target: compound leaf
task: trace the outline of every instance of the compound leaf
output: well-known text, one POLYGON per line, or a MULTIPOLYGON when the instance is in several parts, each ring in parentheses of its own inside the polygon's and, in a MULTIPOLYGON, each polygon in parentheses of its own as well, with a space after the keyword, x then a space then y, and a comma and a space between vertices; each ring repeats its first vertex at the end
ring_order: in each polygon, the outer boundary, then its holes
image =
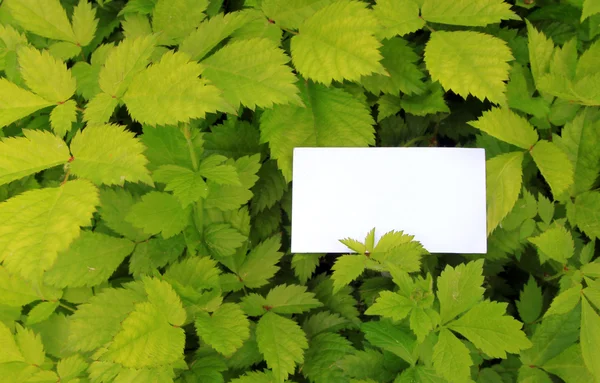
POLYGON ((332 276, 333 282, 333 294, 337 293, 342 288, 347 285, 362 274, 366 267, 368 258, 363 255, 360 254, 356 255, 343 255, 337 258, 335 263, 332 268, 333 272, 332 276))
POLYGON ((72 123, 77 122, 77 103, 73 100, 69 100, 65 102, 56 106, 52 111, 50 115, 50 122, 52 129, 58 137, 64 137, 65 134, 70 131, 72 127, 72 123))

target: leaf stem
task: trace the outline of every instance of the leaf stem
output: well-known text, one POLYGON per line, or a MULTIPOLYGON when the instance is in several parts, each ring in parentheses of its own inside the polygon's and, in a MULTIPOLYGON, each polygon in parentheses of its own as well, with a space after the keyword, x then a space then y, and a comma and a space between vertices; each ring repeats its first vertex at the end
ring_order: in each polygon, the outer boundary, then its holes
POLYGON ((194 171, 198 171, 198 162, 197 158, 193 144, 191 140, 191 133, 189 127, 190 126, 186 124, 183 128, 183 133, 186 139, 192 164, 194 171))
POLYGON ((59 301, 59 303, 58 301, 60 307, 64 308, 72 312, 73 313, 77 312, 76 311, 76 310, 59 301))

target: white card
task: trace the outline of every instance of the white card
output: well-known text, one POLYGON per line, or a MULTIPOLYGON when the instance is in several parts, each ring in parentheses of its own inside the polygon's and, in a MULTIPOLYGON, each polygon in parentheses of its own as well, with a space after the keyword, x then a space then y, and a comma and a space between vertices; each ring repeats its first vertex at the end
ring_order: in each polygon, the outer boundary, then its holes
POLYGON ((349 237, 362 241, 369 230, 376 228, 376 240, 392 229, 414 235, 430 253, 487 253, 485 155, 484 149, 459 148, 295 148, 293 160, 292 240, 291 251, 295 253, 344 253, 350 250, 338 240, 349 237))

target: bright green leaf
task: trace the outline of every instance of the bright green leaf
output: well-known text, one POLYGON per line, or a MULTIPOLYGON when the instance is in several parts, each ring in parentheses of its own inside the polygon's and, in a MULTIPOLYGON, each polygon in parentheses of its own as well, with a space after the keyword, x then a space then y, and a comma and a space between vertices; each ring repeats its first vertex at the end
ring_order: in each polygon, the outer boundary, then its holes
POLYGON ((522 177, 522 164, 524 157, 524 152, 513 152, 500 155, 486 161, 486 166, 487 214, 487 229, 488 235, 492 232, 513 208, 518 198, 521 189, 522 177))
POLYGON ((111 185, 115 184, 122 185, 124 181, 135 182, 140 181, 152 185, 153 183, 146 168, 147 160, 142 154, 145 149, 144 145, 136 138, 135 134, 117 125, 105 124, 107 125, 93 125, 87 127, 76 135, 71 144, 71 149, 74 159, 70 164, 71 170, 77 176, 89 179, 95 183, 111 185))
POLYGON ((80 0, 79 4, 74 9, 72 17, 73 30, 76 40, 78 46, 87 46, 91 42, 95 35, 98 23, 98 19, 95 19, 96 13, 91 4, 86 0, 80 0))
POLYGON ((543 176, 550 186, 553 195, 555 199, 559 200, 563 197, 563 193, 573 184, 573 166, 564 152, 559 149, 557 145, 549 141, 541 140, 533 148, 530 152, 535 162, 543 176))
POLYGON ((565 264, 569 258, 573 256, 574 252, 574 244, 571 233, 562 226, 558 225, 554 225, 539 235, 538 236, 529 238, 529 241, 534 244, 543 255, 561 263, 565 264))
POLYGON ((468 310, 483 299, 484 290, 482 286, 483 282, 483 259, 459 265, 454 268, 450 266, 446 266, 437 281, 437 296, 440 303, 440 311, 442 323, 446 323, 460 314, 468 310))
POLYGON ((451 90, 466 99, 470 94, 481 100, 487 99, 495 104, 504 104, 506 100, 505 92, 510 68, 509 61, 513 60, 512 53, 504 41, 490 35, 469 31, 438 31, 432 33, 431 37, 425 48, 425 62, 433 80, 438 81, 447 90, 451 90))
POLYGON ((433 364, 436 371, 441 375, 450 381, 455 382, 468 382, 470 377, 470 368, 473 364, 468 348, 450 331, 446 329, 442 329, 439 334, 439 338, 433 350, 433 364))
POLYGON ((38 51, 37 49, 27 47, 19 50, 18 57, 21 73, 26 85, 35 93, 52 103, 62 103, 72 97, 76 89, 76 83, 71 73, 63 62, 50 55, 48 51, 38 51))
POLYGON ((487 0, 474 2, 467 0, 425 0, 421 10, 421 15, 423 19, 429 22, 454 25, 471 26, 485 26, 489 24, 499 23, 503 20, 521 20, 518 16, 510 10, 510 5, 502 0, 487 0))
POLYGON ((243 342, 249 338, 249 321, 237 304, 231 303, 226 303, 219 307, 219 309, 211 314, 204 313, 200 313, 196 319, 195 324, 197 332, 204 342, 210 345, 216 350, 226 356, 230 356, 238 349, 242 346, 243 342))
POLYGON ((0 185, 8 183, 49 168, 67 163, 70 157, 69 149, 62 139, 46 131, 38 130, 23 130, 24 137, 15 137, 5 138, 0 141, 0 172, 0 185))
POLYGON ((425 21, 419 17, 419 5, 417 1, 411 0, 378 0, 373 8, 374 14, 382 27, 377 33, 378 37, 386 38, 390 38, 397 35, 402 36, 416 31, 424 27, 425 21))
POLYGON ((126 221, 141 229, 147 234, 153 235, 161 232, 164 239, 169 238, 181 232, 188 225, 190 217, 190 213, 189 209, 184 209, 176 198, 170 194, 155 191, 146 194, 142 197, 141 201, 132 206, 131 210, 126 217, 126 221))
POLYGON ((583 359, 585 364, 596 380, 600 379, 600 355, 597 351, 597 345, 600 344, 600 316, 595 311, 593 307, 588 303, 587 299, 583 299, 582 302, 581 329, 581 347, 583 359))
POLYGON ((70 131, 72 127, 72 123, 77 122, 77 103, 73 100, 69 100, 65 102, 56 106, 52 111, 50 115, 50 121, 52 129, 58 137, 64 137, 65 134, 70 131))
POLYGON ((374 35, 377 31, 377 20, 366 7, 366 3, 350 0, 341 0, 322 8, 307 19, 299 28, 299 33, 292 38, 291 47, 292 60, 297 70, 306 78, 328 85, 333 81, 341 81, 345 79, 351 81, 358 81, 360 77, 374 73, 386 74, 385 68, 379 63, 382 57, 378 50, 380 45, 374 35), (351 46, 351 50, 346 49, 351 46))
POLYGON ((476 121, 471 122, 468 124, 492 136, 509 143, 525 149, 530 149, 538 140, 538 135, 532 125, 524 118, 506 108, 492 108, 491 110, 484 112, 482 116, 476 121))
POLYGON ((9 0, 5 2, 8 7, 13 18, 25 29, 38 35, 52 39, 68 41, 74 43, 78 43, 66 13, 59 0, 9 0))

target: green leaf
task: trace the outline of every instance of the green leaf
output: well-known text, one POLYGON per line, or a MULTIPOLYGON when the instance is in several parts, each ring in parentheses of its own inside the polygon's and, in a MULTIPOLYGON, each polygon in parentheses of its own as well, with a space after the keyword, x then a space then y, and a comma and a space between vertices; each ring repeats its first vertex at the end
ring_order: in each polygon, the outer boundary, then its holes
POLYGON ((470 379, 470 368, 473 364, 468 348, 450 331, 446 329, 441 329, 438 340, 433 350, 433 365, 436 371, 445 378, 453 382, 468 382, 470 379))
POLYGON ((236 272, 244 285, 250 288, 257 288, 266 285, 271 277, 272 278, 279 269, 276 265, 284 254, 279 251, 281 247, 281 238, 278 236, 273 236, 254 247, 248 255, 243 263, 236 272))
POLYGON ((404 95, 400 101, 401 107, 408 113, 418 116, 424 116, 428 114, 445 113, 449 113, 450 110, 446 104, 444 97, 444 91, 442 87, 437 81, 428 85, 424 94, 409 96, 404 95))
POLYGON ((552 383, 552 380, 547 373, 537 368, 532 368, 528 366, 521 366, 518 371, 518 383, 552 383))
POLYGON ((235 166, 227 164, 223 165, 222 162, 227 161, 226 157, 218 155, 212 155, 202 160, 197 171, 205 178, 218 184, 227 185, 237 185, 242 186, 235 166))
POLYGON ((505 90, 510 68, 509 61, 513 60, 512 53, 504 41, 490 35, 469 31, 438 31, 432 33, 430 39, 425 48, 425 62, 433 80, 438 81, 447 90, 451 90, 464 98, 472 95, 483 101, 486 98, 493 103, 502 104, 506 102, 505 90))
POLYGON ((573 256, 574 252, 574 243, 572 237, 571 232, 564 228, 563 226, 556 224, 551 227, 539 235, 538 236, 529 238, 529 242, 533 243, 543 255, 563 264, 566 264, 567 260, 573 256))
POLYGON ((259 179, 252 190, 254 195, 251 206, 252 208, 252 213, 255 214, 270 208, 274 206, 277 202, 281 200, 288 187, 286 181, 278 167, 276 161, 270 160, 262 164, 261 168, 258 173, 259 179))
POLYGON ((573 166, 564 152, 555 144, 549 141, 541 140, 533 148, 530 152, 535 162, 543 176, 550 186, 554 199, 561 200, 565 191, 573 184, 573 166))
POLYGON ((301 105, 301 101, 298 95, 298 88, 294 85, 297 80, 290 68, 286 64, 289 60, 288 56, 268 39, 251 39, 231 43, 201 62, 205 69, 202 75, 223 91, 223 98, 236 109, 241 104, 251 109, 258 107, 271 107, 275 104, 286 104, 291 103, 301 105))
POLYGON ((116 334, 106 354, 102 355, 102 359, 116 362, 130 368, 142 368, 177 362, 183 355, 185 337, 183 329, 174 327, 167 322, 165 314, 157 306, 150 303, 139 303, 123 322, 121 331, 116 334))
POLYGON ((89 363, 84 360, 78 353, 67 358, 62 359, 58 362, 57 367, 57 371, 62 381, 68 381, 77 377, 85 371, 88 367, 89 363))
POLYGON ((419 17, 419 5, 417 1, 411 0, 378 0, 376 4, 373 8, 373 12, 379 23, 383 27, 377 33, 377 37, 389 38, 393 37, 397 35, 402 36, 416 31, 425 26, 425 21, 419 17))
POLYGON ((440 321, 440 317, 437 311, 427 308, 417 307, 412 310, 410 317, 410 325, 411 329, 417 337, 417 341, 420 343, 424 342, 427 336, 433 330, 439 325, 440 321))
POLYGON ((384 350, 389 351, 411 364, 415 363, 415 359, 413 352, 416 346, 416 341, 415 337, 403 328, 398 325, 393 324, 387 320, 382 320, 378 321, 372 321, 366 322, 361 325, 361 329, 364 333, 366 338, 372 345, 383 348, 384 350))
POLYGON ((258 179, 256 175, 260 168, 260 154, 255 154, 251 156, 246 156, 239 158, 234 162, 231 158, 224 164, 236 166, 241 185, 240 186, 232 185, 221 185, 211 181, 207 182, 209 189, 209 194, 205 201, 205 208, 215 208, 225 211, 238 209, 252 198, 252 193, 250 190, 254 185, 258 179))
POLYGON ((98 19, 95 18, 96 14, 90 3, 86 0, 80 0, 79 4, 73 9, 72 22, 73 30, 76 40, 76 44, 79 46, 86 46, 90 44, 95 35, 98 23, 98 19))
POLYGON ((73 100, 69 100, 65 102, 56 106, 52 111, 50 115, 50 121, 52 129, 58 137, 62 137, 72 129, 72 123, 77 122, 77 103, 73 100))
POLYGON ((179 47, 180 51, 189 54, 193 60, 201 60, 214 48, 221 42, 250 21, 250 13, 241 11, 242 12, 233 12, 225 14, 219 14, 209 19, 202 22, 197 29, 189 34, 182 42, 179 47))
POLYGON ((247 238, 229 224, 212 224, 204 229, 204 238, 207 246, 211 253, 212 254, 218 257, 225 257, 233 255, 236 249, 240 247, 247 238))
POLYGON ((190 209, 184 209, 176 198, 170 194, 161 192, 154 191, 146 194, 142 197, 141 201, 132 206, 125 219, 134 226, 143 230, 147 234, 154 235, 162 232, 162 237, 166 239, 180 233, 188 225, 190 217, 190 209))
POLYGON ((442 324, 447 322, 454 318, 458 315, 468 310, 483 299, 484 288, 482 288, 483 280, 483 267, 484 261, 482 259, 465 264, 461 264, 455 267, 447 266, 442 272, 437 281, 437 296, 440 303, 440 311, 442 324))
POLYGON ((26 85, 35 93, 52 103, 62 103, 69 99, 75 93, 76 87, 76 83, 70 72, 62 61, 55 58, 47 51, 39 51, 35 48, 25 47, 19 50, 18 55, 20 70, 26 85))
POLYGON ((155 47, 155 38, 150 36, 147 36, 134 39, 125 39, 121 41, 119 45, 110 50, 102 67, 99 72, 98 82, 101 90, 112 97, 120 99, 125 93, 132 81, 135 75, 144 69, 150 61, 150 57, 155 47))
POLYGON ((512 153, 502 154, 486 161, 486 190, 488 190, 486 201, 487 201, 487 229, 488 235, 492 232, 513 208, 518 198, 521 189, 522 177, 522 164, 524 156, 524 152, 510 152, 512 153))
POLYGON ((533 346, 529 349, 522 351, 521 358, 524 364, 539 366, 558 355, 565 349, 573 344, 579 339, 581 310, 573 310, 566 314, 547 317, 542 322, 536 329, 531 339, 533 346))
POLYGON ((600 237, 600 193, 596 192, 587 192, 579 195, 575 201, 575 210, 576 208, 575 218, 577 225, 586 235, 592 239, 600 237))
POLYGON ((8 183, 20 179, 24 177, 55 166, 67 163, 70 157, 69 149, 62 139, 46 131, 38 130, 28 130, 23 130, 24 137, 15 137, 5 138, 0 141, 0 151, 2 155, 0 158, 0 185, 8 183))
POLYGON ((20 362, 24 362, 24 358, 20 351, 10 330, 4 323, 0 322, 0 339, 3 346, 3 351, 0 355, 0 363, 20 362))
POLYGON ((335 263, 332 268, 333 272, 332 276, 333 282, 333 294, 337 293, 342 287, 346 286, 361 275, 364 271, 366 267, 368 258, 363 255, 359 254, 357 255, 343 255, 337 258, 335 263))
POLYGON ((28 328, 24 328, 19 325, 16 325, 17 331, 14 338, 26 363, 39 366, 44 363, 45 355, 42 342, 41 337, 28 328))
POLYGON ((337 314, 325 310, 312 315, 305 320, 302 326, 304 331, 309 339, 312 338, 318 334, 324 332, 335 332, 348 326, 349 325, 349 321, 337 314))
POLYGON ((484 112, 482 116, 477 120, 468 124, 488 134, 501 140, 517 146, 524 149, 530 149, 538 140, 538 135, 532 125, 524 118, 506 108, 492 108, 491 110, 484 112))
POLYGON ((291 47, 292 59, 295 67, 303 77, 328 85, 333 81, 341 81, 345 79, 351 81, 359 81, 360 77, 374 73, 386 74, 385 68, 379 63, 382 57, 378 50, 380 44, 374 36, 378 29, 377 18, 366 8, 366 4, 358 1, 342 0, 322 8, 307 19, 300 25, 298 34, 292 38, 291 47), (351 50, 347 50, 346 46, 352 46, 351 50))
POLYGON ((332 0, 264 0, 261 4, 262 12, 271 20, 275 21, 276 24, 289 29, 296 29, 308 18, 320 9, 332 3, 332 0))
POLYGON ((533 323, 538 319, 542 312, 543 302, 542 290, 536 283, 535 279, 531 276, 530 277, 520 294, 520 300, 515 303, 522 321, 526 323, 533 323))
POLYGON ((491 24, 499 23, 503 20, 521 20, 518 16, 510 10, 510 4, 506 3, 502 0, 488 0, 473 2, 466 0, 425 0, 421 9, 421 15, 425 21, 444 24, 468 26, 484 26, 491 24))
POLYGON ((593 15, 600 13, 600 4, 595 0, 584 0, 583 2, 583 6, 581 18, 581 22, 593 15))
POLYGON ((553 219, 555 210, 554 203, 540 194, 538 198, 538 213, 543 222, 549 225, 553 219))
POLYGON ((88 122, 90 125, 95 124, 104 124, 108 122, 119 102, 117 98, 105 93, 98 93, 86 106, 84 113, 84 121, 88 122))
POLYGON ((180 42, 199 25, 206 16, 204 12, 209 4, 209 0, 157 0, 152 15, 152 25, 155 33, 160 33, 159 41, 163 45, 174 45, 180 42))
POLYGON ((554 45, 551 39, 548 39, 543 33, 539 32, 526 20, 528 33, 528 42, 529 56, 532 74, 537 87, 539 87, 542 76, 549 72, 550 64, 554 51, 554 45))
POLYGON ((319 300, 315 299, 315 294, 311 292, 307 292, 306 286, 292 285, 287 285, 283 284, 275 287, 270 290, 265 299, 265 303, 270 307, 270 311, 279 314, 299 314, 312 309, 323 306, 323 305, 319 300))
POLYGON ((559 354, 559 355, 548 361, 541 366, 545 371, 558 376, 566 382, 581 382, 592 383, 594 378, 586 367, 582 355, 582 350, 580 344, 574 344, 559 354))
POLYGON ((117 238, 94 232, 84 231, 71 245, 66 251, 59 253, 56 262, 45 274, 45 282, 50 285, 62 288, 70 287, 95 286, 107 280, 122 262, 134 249, 134 243, 126 239, 117 238))
POLYGON ((395 321, 399 321, 407 317, 414 306, 414 303, 409 299, 399 294, 388 291, 382 291, 374 304, 365 311, 365 315, 379 315, 388 318, 390 318, 395 321))
POLYGON ((586 108, 571 121, 567 122, 563 128, 560 136, 554 135, 553 142, 563 150, 566 154, 573 166, 574 172, 573 196, 589 190, 593 187, 597 175, 600 170, 600 154, 596 149, 600 143, 600 124, 597 119, 597 115, 593 113, 592 109, 586 108))
POLYGON ((214 312, 210 315, 206 313, 200 313, 196 319, 195 324, 198 335, 205 342, 210 345, 216 350, 226 356, 230 356, 241 347, 245 340, 249 339, 249 321, 237 304, 231 303, 227 303, 222 305, 214 312))
POLYGON ((136 138, 135 134, 117 125, 106 124, 88 126, 74 137, 71 144, 71 149, 74 159, 70 164, 71 171, 77 176, 88 179, 97 184, 104 184, 111 185, 115 184, 122 185, 124 181, 135 182, 142 182, 153 185, 152 180, 146 167, 148 161, 142 154, 145 149, 144 145, 136 138))
POLYGON ((543 316, 546 317, 553 315, 558 315, 567 313, 574 309, 578 304, 580 300, 582 293, 582 285, 577 285, 564 291, 557 295, 553 300, 549 308, 543 316))
POLYGON ((261 142, 268 142, 271 150, 271 157, 276 160, 287 182, 292 179, 292 162, 293 148, 300 146, 320 147, 337 146, 366 146, 374 144, 373 118, 364 104, 342 89, 330 88, 309 82, 301 88, 301 98, 306 107, 301 107, 294 105, 281 106, 277 105, 262 114, 260 123, 261 135, 261 142), (294 129, 291 131, 286 127, 294 125, 294 129), (341 119, 342 114, 345 118, 341 119))
POLYGON ((124 236, 132 241, 139 242, 146 240, 150 235, 144 233, 142 230, 135 227, 130 223, 126 221, 126 217, 132 206, 140 199, 133 196, 130 192, 122 188, 109 189, 111 188, 102 188, 100 191, 100 203, 99 212, 103 222, 116 233, 124 236))
POLYGON ((144 300, 145 296, 134 290, 121 288, 118 289, 111 288, 103 290, 98 294, 91 298, 87 303, 80 305, 75 313, 69 317, 68 343, 70 349, 77 351, 88 352, 96 349, 110 341, 118 333, 121 328, 121 324, 128 314, 134 310, 134 304, 144 300), (105 308, 110 306, 110 311, 105 308))
POLYGON ((59 305, 58 301, 54 302, 41 302, 31 309, 27 316, 27 319, 25 323, 28 326, 41 322, 49 318, 55 310, 59 305))
POLYGON ((187 168, 174 165, 163 165, 153 172, 152 177, 156 182, 166 183, 165 191, 172 191, 174 196, 178 199, 183 207, 187 206, 202 199, 207 197, 208 193, 208 187, 202 175, 187 168))
POLYGON ((437 374, 433 368, 429 368, 422 366, 417 366, 406 369, 400 374, 393 383, 412 383, 416 382, 423 383, 446 383, 447 381, 437 374))
POLYGON ((230 381, 230 383, 276 383, 280 381, 275 377, 271 371, 266 370, 261 372, 253 371, 248 372, 240 377, 237 378, 230 381))
POLYGON ((191 169, 193 168, 186 139, 181 130, 172 126, 156 127, 144 126, 144 133, 141 137, 142 142, 147 148, 145 155, 149 161, 148 167, 152 172, 161 165, 175 165, 191 169))
POLYGON ((381 92, 396 95, 401 91, 406 94, 421 94, 426 90, 425 85, 422 81, 424 74, 415 63, 419 60, 419 57, 403 38, 392 38, 384 41, 380 51, 383 57, 381 63, 387 72, 385 75, 378 73, 363 77, 360 81, 363 86, 370 92, 374 94, 381 92))
POLYGON ((84 180, 69 181, 58 187, 27 191, 0 204, 0 258, 9 271, 16 273, 30 279, 37 276, 53 264, 59 252, 67 249, 71 243, 80 234, 80 226, 87 226, 91 224, 92 214, 99 201, 96 187, 84 180))
POLYGON ((34 0, 9 0, 5 2, 13 18, 25 29, 38 35, 52 39, 68 41, 74 43, 78 43, 74 33, 66 13, 59 0, 46 0, 42 1, 34 0))
POLYGON ((507 304, 503 303, 487 301, 484 301, 479 303, 460 318, 450 323, 448 327, 464 336, 487 355, 493 358, 506 358, 506 353, 517 353, 532 346, 531 342, 527 338, 525 334, 521 331, 522 323, 516 321, 513 317, 505 315, 507 304))
POLYGON ((34 112, 51 105, 52 103, 31 92, 27 91, 8 81, 4 78, 0 78, 0 128, 4 127, 20 119, 29 115, 34 112))
POLYGON ((600 342, 600 317, 586 299, 582 299, 581 331, 581 339, 580 337, 582 354, 585 364, 596 380, 600 379, 600 356, 597 351, 597 346, 600 342))
POLYGON ((310 340, 309 348, 306 352, 304 364, 302 368, 303 375, 312 381, 325 382, 336 382, 343 381, 345 375, 338 363, 344 356, 353 350, 350 342, 345 338, 340 335, 331 333, 323 333, 310 340))
POLYGON ((231 107, 226 104, 221 97, 219 90, 198 77, 203 72, 203 67, 199 64, 190 60, 189 56, 180 52, 169 51, 161 57, 160 61, 135 75, 123 98, 130 114, 134 119, 142 123, 151 125, 164 124, 176 124, 180 122, 186 122, 194 118, 204 118, 205 114, 219 110, 232 111, 231 107), (160 77, 161 81, 154 81, 160 77))
POLYGON ((20 312, 21 307, 39 299, 38 294, 34 289, 34 285, 16 275, 11 275, 4 266, 0 266, 0 304, 12 307, 18 307, 20 312))
POLYGON ((256 330, 256 336, 259 350, 263 355, 268 367, 272 369, 276 382, 282 382, 286 380, 289 375, 294 373, 296 364, 300 364, 304 362, 304 350, 308 348, 308 343, 305 334, 296 322, 268 311, 258 322, 256 330), (281 334, 287 335, 281 338, 281 334))

